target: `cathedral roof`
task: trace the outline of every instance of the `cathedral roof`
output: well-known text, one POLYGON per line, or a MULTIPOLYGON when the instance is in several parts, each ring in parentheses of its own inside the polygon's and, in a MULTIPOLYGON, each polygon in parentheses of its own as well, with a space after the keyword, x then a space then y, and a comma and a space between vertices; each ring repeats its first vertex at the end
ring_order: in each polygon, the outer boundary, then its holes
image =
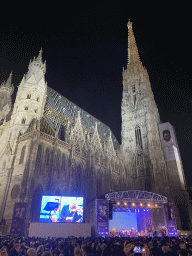
POLYGON ((78 106, 63 96, 61 95, 53 89, 47 86, 47 101, 45 107, 44 117, 55 132, 60 127, 61 124, 65 125, 67 121, 70 121, 72 125, 74 125, 76 121, 78 115, 78 111, 80 111, 81 121, 81 123, 84 129, 83 129, 85 133, 90 133, 88 134, 93 135, 95 129, 96 123, 99 135, 106 140, 109 138, 111 131, 111 135, 114 145, 116 149, 120 146, 117 140, 108 126, 103 123, 87 112, 82 109, 78 106))

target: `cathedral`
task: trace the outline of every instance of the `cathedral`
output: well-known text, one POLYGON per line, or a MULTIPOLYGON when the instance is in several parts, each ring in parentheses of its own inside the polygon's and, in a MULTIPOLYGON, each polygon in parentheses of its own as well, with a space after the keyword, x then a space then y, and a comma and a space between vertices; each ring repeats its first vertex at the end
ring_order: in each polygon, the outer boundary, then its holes
POLYGON ((0 89, 0 233, 9 234, 11 225, 13 212, 15 203, 28 203, 25 223, 27 231, 29 223, 38 221, 41 199, 41 195, 65 195, 84 196, 87 205, 96 198, 100 198, 107 193, 117 191, 136 190, 152 192, 167 197, 169 201, 174 203, 174 207, 178 230, 191 230, 191 216, 188 204, 188 196, 185 186, 185 178, 178 146, 174 129, 170 123, 161 123, 159 114, 151 87, 148 74, 140 59, 132 27, 132 23, 128 21, 128 63, 122 74, 123 78, 123 86, 121 110, 122 120, 121 145, 117 140, 109 127, 48 86, 45 80, 46 64, 43 60, 42 49, 37 57, 30 61, 27 74, 23 76, 17 91, 15 102, 12 104, 11 97, 13 92, 12 73, 6 82, 2 83, 0 89))

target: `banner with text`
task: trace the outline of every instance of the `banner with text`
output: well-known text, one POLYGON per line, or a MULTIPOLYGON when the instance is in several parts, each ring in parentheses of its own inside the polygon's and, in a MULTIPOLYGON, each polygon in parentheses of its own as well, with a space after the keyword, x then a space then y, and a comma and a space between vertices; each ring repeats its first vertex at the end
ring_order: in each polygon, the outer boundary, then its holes
POLYGON ((95 210, 96 208, 96 219, 97 235, 100 236, 108 237, 109 235, 109 201, 105 199, 96 199, 95 203, 96 205, 95 210))

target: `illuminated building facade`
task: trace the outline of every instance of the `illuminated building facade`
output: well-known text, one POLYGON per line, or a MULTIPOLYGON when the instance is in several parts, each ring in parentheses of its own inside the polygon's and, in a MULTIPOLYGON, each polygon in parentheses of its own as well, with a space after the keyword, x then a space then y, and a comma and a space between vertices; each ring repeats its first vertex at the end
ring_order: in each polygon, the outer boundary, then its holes
POLYGON ((14 104, 10 104, 13 87, 10 76, 7 81, 1 85, 0 90, 0 201, 0 211, 1 233, 9 233, 15 203, 21 202, 28 204, 26 219, 26 230, 30 222, 38 221, 41 196, 45 194, 54 195, 80 195, 85 197, 87 205, 93 200, 113 191, 138 190, 156 193, 167 197, 170 202, 174 202, 178 229, 190 229, 190 219, 187 200, 188 196, 185 190, 185 179, 178 147, 173 127, 169 123, 161 124, 157 107, 154 98, 147 71, 143 66, 139 56, 132 28, 132 23, 128 21, 128 63, 126 69, 123 69, 122 123, 122 144, 120 145, 109 127, 49 87, 45 81, 46 65, 42 58, 42 49, 37 58, 30 62, 28 71, 19 85, 14 104), (166 130, 170 131, 170 137, 166 138, 166 130), (178 209, 186 209, 182 216, 178 209))

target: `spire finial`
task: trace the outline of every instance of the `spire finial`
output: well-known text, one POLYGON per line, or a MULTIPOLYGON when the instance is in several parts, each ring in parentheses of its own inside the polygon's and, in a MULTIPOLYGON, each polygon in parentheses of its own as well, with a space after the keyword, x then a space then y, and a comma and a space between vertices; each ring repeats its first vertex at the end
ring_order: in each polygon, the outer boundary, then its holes
POLYGON ((41 49, 40 49, 38 57, 36 58, 36 62, 38 62, 42 63, 42 46, 41 49))
POLYGON ((31 67, 36 66, 40 67, 43 71, 45 75, 46 69, 46 64, 45 64, 46 62, 43 63, 42 58, 42 54, 43 50, 42 52, 42 46, 39 52, 39 54, 35 60, 35 56, 32 62, 31 60, 29 64, 29 69, 30 71, 31 67))
POLYGON ((132 26, 132 22, 130 20, 129 18, 127 26, 128 28, 128 64, 139 63, 140 61, 138 50, 135 39, 132 26))
POLYGON ((10 88, 11 84, 12 76, 12 70, 7 81, 5 84, 5 86, 9 86, 10 88))

